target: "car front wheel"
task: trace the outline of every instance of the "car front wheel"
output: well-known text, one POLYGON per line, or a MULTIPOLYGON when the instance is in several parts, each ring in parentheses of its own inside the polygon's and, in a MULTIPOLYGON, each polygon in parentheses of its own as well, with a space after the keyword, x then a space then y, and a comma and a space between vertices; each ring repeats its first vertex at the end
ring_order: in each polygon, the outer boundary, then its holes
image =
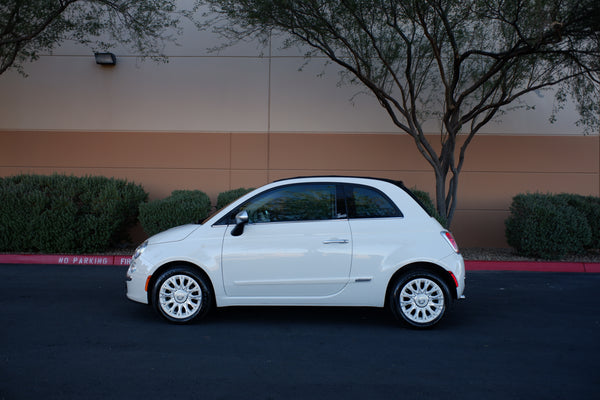
POLYGON ((449 289, 445 282, 436 275, 428 271, 422 270, 416 270, 402 276, 396 281, 390 292, 389 304, 393 313, 397 319, 411 327, 418 328, 428 328, 437 324, 446 314, 451 302, 451 297, 449 289))
POLYGON ((176 267, 162 273, 156 281, 153 292, 153 305, 160 315, 169 321, 176 323, 186 323, 204 316, 210 310, 212 299, 212 292, 209 284, 206 279, 201 274, 189 267, 176 267))

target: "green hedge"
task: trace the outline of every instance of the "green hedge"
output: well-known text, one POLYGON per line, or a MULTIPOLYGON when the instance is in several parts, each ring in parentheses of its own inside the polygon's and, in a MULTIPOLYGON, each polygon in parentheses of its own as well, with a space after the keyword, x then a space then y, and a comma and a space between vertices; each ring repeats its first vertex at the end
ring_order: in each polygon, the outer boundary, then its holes
POLYGON ((506 237, 509 245, 516 249, 519 254, 530 257, 549 259, 557 259, 567 255, 580 254, 591 248, 598 248, 600 204, 597 198, 566 194, 520 194, 514 197, 510 209, 511 214, 505 222, 506 230, 506 237))
POLYGON ((248 189, 244 188, 237 188, 239 189, 228 190, 230 191, 223 192, 218 195, 216 208, 217 210, 221 209, 244 195, 255 189, 253 188, 248 189))
POLYGON ((127 230, 137 222, 138 205, 148 198, 142 187, 126 181, 101 177, 78 177, 55 174, 50 176, 36 175, 22 175, 4 178, 0 178, 0 251, 23 252, 47 252, 52 253, 71 252, 78 253, 103 251, 127 238, 127 230))
POLYGON ((143 203, 139 205, 139 218, 144 231, 150 236, 176 226, 192 223, 198 223, 207 217, 211 209, 211 205, 209 197, 203 192, 198 190, 177 190, 172 192, 170 196, 164 199, 143 203))
POLYGON ((586 196, 571 194, 559 194, 557 197, 564 200, 571 206, 575 208, 585 216, 591 230, 591 243, 585 248, 590 249, 600 249, 600 197, 586 196))

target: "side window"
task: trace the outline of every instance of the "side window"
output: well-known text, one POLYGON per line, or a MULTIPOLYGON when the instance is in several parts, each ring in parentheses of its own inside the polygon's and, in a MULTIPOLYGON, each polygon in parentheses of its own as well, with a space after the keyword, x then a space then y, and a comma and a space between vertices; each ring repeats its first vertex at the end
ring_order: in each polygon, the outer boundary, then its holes
POLYGON ((352 218, 373 218, 396 217, 402 217, 402 213, 400 211, 390 199, 378 190, 364 186, 350 186, 349 190, 348 199, 350 203, 350 209, 354 211, 351 215, 352 218))
POLYGON ((336 205, 336 184, 296 184, 275 189, 259 195, 250 200, 239 209, 248 211, 249 223, 283 222, 335 219, 337 214, 336 205))

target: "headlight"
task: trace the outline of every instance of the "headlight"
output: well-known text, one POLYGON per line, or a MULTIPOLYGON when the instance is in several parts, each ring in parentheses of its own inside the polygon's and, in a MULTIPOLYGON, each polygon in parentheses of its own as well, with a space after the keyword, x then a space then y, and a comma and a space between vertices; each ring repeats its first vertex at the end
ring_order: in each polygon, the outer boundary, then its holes
POLYGON ((127 272, 127 278, 131 278, 136 269, 136 266, 135 261, 139 258, 146 248, 148 243, 146 241, 140 245, 135 251, 132 257, 129 268, 127 272))
POLYGON ((148 241, 145 241, 136 249, 134 254, 132 258, 132 263, 138 258, 139 258, 146 248, 148 244, 148 241))

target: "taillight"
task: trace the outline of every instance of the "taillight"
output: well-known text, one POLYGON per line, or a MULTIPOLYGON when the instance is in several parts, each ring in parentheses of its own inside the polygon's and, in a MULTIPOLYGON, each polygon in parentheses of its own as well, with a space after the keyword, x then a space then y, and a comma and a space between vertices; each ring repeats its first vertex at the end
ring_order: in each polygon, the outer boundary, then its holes
POLYGON ((450 232, 446 231, 442 231, 441 234, 446 240, 456 253, 460 253, 458 246, 453 236, 450 232))

